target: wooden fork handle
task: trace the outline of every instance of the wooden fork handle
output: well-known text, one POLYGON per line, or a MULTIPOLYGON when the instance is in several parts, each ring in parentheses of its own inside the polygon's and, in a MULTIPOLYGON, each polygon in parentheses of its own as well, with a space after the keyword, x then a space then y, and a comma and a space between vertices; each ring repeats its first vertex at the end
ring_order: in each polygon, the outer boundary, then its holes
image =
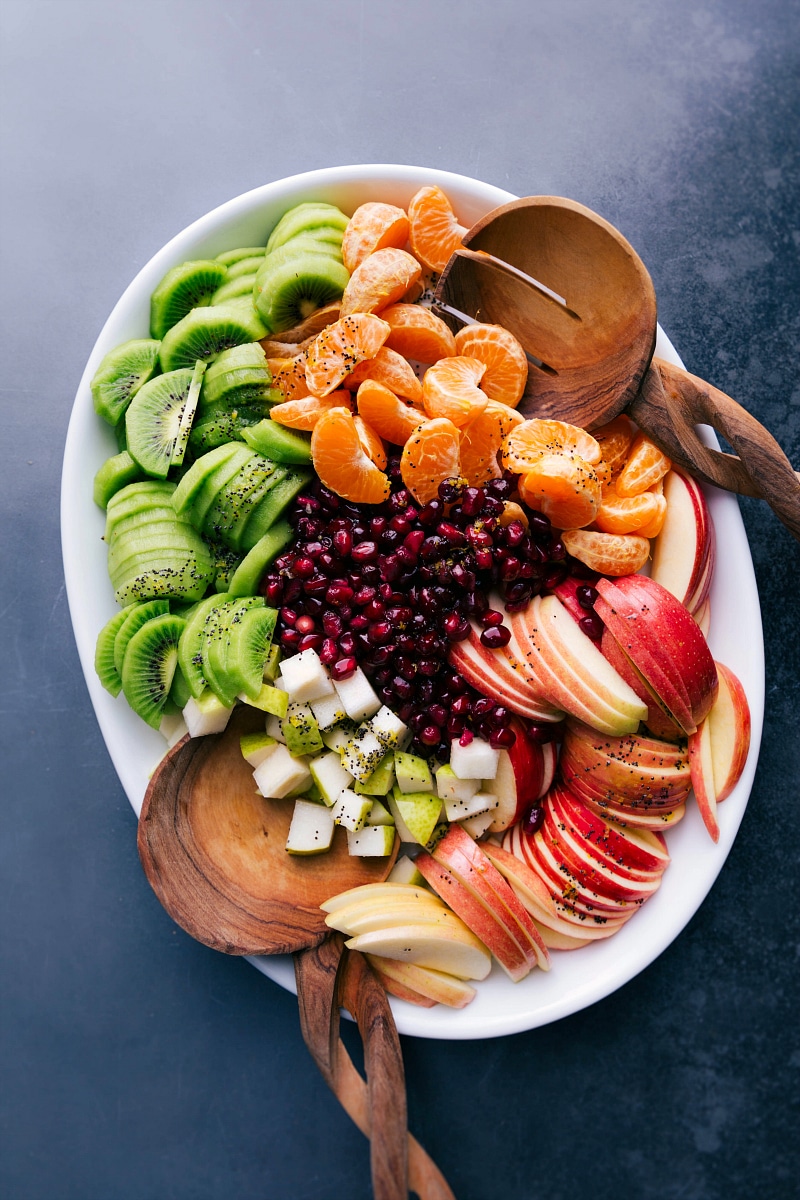
POLYGON ((422 1200, 455 1200, 455 1196, 434 1162, 407 1129, 406 1092, 401 1048, 393 1016, 384 990, 361 955, 351 951, 343 955, 343 939, 337 933, 318 946, 294 955, 302 1033, 308 1048, 326 1082, 359 1129, 370 1139, 372 1181, 375 1200, 407 1200, 409 1187, 422 1200), (354 1017, 362 1039, 367 1079, 361 1077, 339 1035, 341 1006, 354 1017))
POLYGON ((670 363, 654 358, 628 411, 639 426, 678 466, 697 478, 729 491, 764 499, 796 539, 800 541, 800 479, 776 440, 748 411, 720 390, 670 363), (699 423, 709 424, 737 450, 737 456, 707 447, 700 441, 695 426, 699 423))

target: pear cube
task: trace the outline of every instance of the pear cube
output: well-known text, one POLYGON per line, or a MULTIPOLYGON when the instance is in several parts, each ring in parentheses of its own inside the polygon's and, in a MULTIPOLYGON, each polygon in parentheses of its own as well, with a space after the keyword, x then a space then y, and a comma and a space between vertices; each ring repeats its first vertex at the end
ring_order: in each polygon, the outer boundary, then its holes
POLYGON ((307 758, 293 756, 285 745, 277 744, 270 755, 254 770, 253 775, 258 790, 263 796, 276 799, 281 799, 289 795, 292 791, 303 790, 313 782, 307 758))
POLYGON ((277 743, 275 739, 266 733, 256 733, 248 735, 243 735, 240 739, 240 748, 243 756, 250 766, 254 768, 258 767, 272 752, 277 743))
POLYGON ((325 753, 317 755, 310 760, 309 767, 312 776, 319 789, 323 801, 330 806, 334 804, 341 793, 353 783, 353 777, 342 764, 341 758, 338 752, 334 750, 330 750, 325 753))
POLYGON ((371 719, 370 725, 373 732, 386 749, 393 749, 399 745, 408 731, 408 727, 389 707, 384 705, 378 711, 371 719))
POLYGON ((499 749, 494 749, 488 742, 476 737, 467 745, 463 745, 458 738, 451 740, 451 766, 456 776, 462 779, 493 780, 497 773, 500 755, 499 749))
POLYGON ((370 797, 357 796, 350 788, 345 788, 339 795, 331 810, 334 822, 343 826, 349 830, 356 832, 364 826, 371 807, 371 801, 370 797))
POLYGON ((391 796, 387 798, 390 809, 402 841, 414 842, 424 846, 429 842, 441 815, 442 801, 432 792, 405 793, 395 786, 391 796))
POLYGON ((189 733, 191 737, 203 736, 221 732, 226 728, 228 721, 233 710, 233 706, 225 706, 210 688, 205 688, 199 698, 190 697, 183 710, 183 718, 189 733))
POLYGON ((433 792, 433 779, 427 761, 421 757, 402 751, 395 751, 394 762, 397 787, 402 793, 433 792))
POLYGON ((288 709, 289 697, 286 691, 264 682, 257 697, 253 698, 241 693, 238 698, 252 707, 281 718, 285 717, 288 709))
POLYGON ((288 658, 284 658, 281 664, 281 677, 286 691, 293 700, 305 702, 331 694, 334 690, 327 669, 321 661, 315 649, 310 648, 288 658))
POLYGON ((481 779, 460 779, 455 772, 450 764, 443 764, 437 768, 435 774, 437 793, 445 803, 452 800, 465 801, 470 800, 473 795, 481 789, 481 779))
POLYGON ((376 714, 381 707, 381 701, 372 688, 366 676, 358 666, 353 674, 342 680, 334 680, 333 684, 348 716, 354 721, 362 721, 376 714))
POLYGON ((324 852, 330 848, 335 828, 331 810, 322 805, 298 798, 295 803, 285 849, 290 853, 301 855, 307 855, 324 852))
POLYGON ((476 791, 467 801, 454 798, 444 801, 444 810, 448 820, 453 822, 476 816, 497 808, 498 804, 497 796, 484 791, 476 791))
POLYGON ((349 854, 353 856, 366 857, 386 857, 393 851, 395 836, 395 830, 393 826, 381 825, 368 825, 355 832, 348 830, 347 835, 349 854))
POLYGON ((331 694, 310 700, 309 704, 321 731, 326 731, 331 729, 344 719, 346 715, 343 705, 338 695, 332 687, 331 694))
POLYGON ((384 755, 384 748, 369 727, 364 727, 352 740, 348 741, 342 753, 342 761, 347 770, 352 774, 354 778, 363 781, 369 777, 381 761, 384 755))

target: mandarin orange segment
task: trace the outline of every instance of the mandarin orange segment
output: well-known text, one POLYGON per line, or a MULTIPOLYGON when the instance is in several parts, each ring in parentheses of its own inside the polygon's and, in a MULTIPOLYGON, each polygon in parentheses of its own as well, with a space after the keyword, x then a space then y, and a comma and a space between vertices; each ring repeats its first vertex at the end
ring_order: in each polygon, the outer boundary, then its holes
POLYGON ((318 420, 312 432, 311 449, 313 466, 321 482, 332 491, 352 503, 377 504, 383 502, 390 492, 390 480, 371 460, 362 447, 355 421, 351 413, 345 408, 333 408, 318 420))
POLYGON ((636 433, 636 428, 633 422, 623 414, 602 426, 592 431, 592 435, 599 444, 601 449, 602 459, 612 476, 621 470, 627 458, 632 443, 636 433))
POLYGON ((650 543, 647 538, 634 534, 615 534, 578 529, 562 532, 561 540, 570 555, 582 562, 592 570, 607 576, 621 576, 638 572, 648 559, 650 551, 650 543))
POLYGON ((367 256, 353 272, 343 292, 340 308, 341 317, 355 312, 374 313, 401 299, 412 285, 420 279, 422 272, 420 265, 414 257, 401 249, 390 247, 378 250, 367 256))
POLYGON ((300 354, 291 358, 282 360, 267 360, 272 372, 272 383, 273 387, 279 388, 287 401, 299 399, 310 395, 305 373, 306 361, 305 354, 300 354))
POLYGON ((612 534, 623 534, 634 533, 651 524, 661 512, 661 502, 666 508, 666 502, 654 493, 646 492, 637 496, 627 497, 620 497, 613 488, 606 488, 594 522, 598 530, 612 534))
POLYGON ((528 361, 524 350, 514 335, 499 325, 477 323, 463 327, 455 336, 456 354, 475 358, 484 363, 486 370, 482 380, 482 388, 490 398, 514 408, 522 397, 528 377, 528 361))
POLYGON ((500 425, 502 436, 504 438, 515 428, 524 422, 525 418, 516 410, 508 406, 490 398, 487 404, 486 411, 492 413, 497 419, 500 425))
POLYGON ((351 313, 323 329, 308 349, 305 369, 306 381, 311 394, 324 397, 339 386, 360 362, 373 358, 391 332, 389 325, 379 317, 368 313, 351 313))
POLYGON ((361 447, 373 463, 381 470, 385 470, 387 463, 386 449, 381 438, 377 433, 364 419, 360 414, 355 414, 354 419, 361 447))
POLYGON ((358 412, 376 432, 380 437, 397 446, 403 446, 424 418, 419 410, 407 404, 389 389, 376 380, 367 379, 360 385, 356 397, 358 412))
POLYGON ((645 494, 655 497, 657 507, 652 520, 645 525, 642 525, 636 532, 641 536, 650 539, 657 537, 661 532, 667 513, 667 500, 661 493, 652 490, 645 494))
POLYGON ((484 365, 476 360, 465 356, 455 356, 442 359, 428 368, 422 380, 423 406, 429 418, 445 417, 461 428, 475 418, 487 407, 488 398, 478 385, 485 371, 484 365))
POLYGON ((456 351, 454 335, 447 325, 429 309, 417 304, 397 303, 382 310, 380 317, 390 325, 391 330, 386 344, 408 359, 430 365, 442 358, 455 355, 456 351))
POLYGON ((352 273, 368 255, 386 247, 403 248, 408 240, 409 224, 407 214, 402 208, 384 202, 366 202, 357 208, 346 227, 342 242, 342 257, 345 267, 352 273))
POLYGON ((270 409, 270 419, 286 427, 308 432, 314 429, 319 419, 330 410, 336 408, 343 408, 350 412, 353 403, 351 394, 345 389, 338 389, 325 397, 306 396, 276 404, 270 409))
POLYGON ((515 427, 504 439, 502 455, 503 466, 520 474, 530 471, 541 456, 562 455, 567 458, 576 457, 589 464, 599 463, 601 458, 600 447, 594 438, 583 429, 564 422, 541 419, 530 419, 515 427))
POLYGON ((498 523, 502 528, 514 521, 519 521, 527 531, 529 527, 529 519, 525 511, 519 504, 514 501, 505 501, 502 512, 498 518, 498 523))
POLYGON ((459 224, 448 199, 444 192, 436 186, 424 186, 413 196, 408 208, 409 230, 409 241, 413 254, 430 270, 441 272, 455 249, 461 245, 467 229, 459 224))
POLYGON ((401 459, 401 475, 405 485, 419 503, 424 504, 437 496, 439 485, 446 480, 460 476, 459 429, 447 418, 436 418, 421 423, 405 443, 401 459))
POLYGON ((374 358, 359 364, 348 377, 345 382, 347 387, 357 387, 364 381, 368 379, 381 383, 399 397, 421 406, 422 402, 422 385, 410 364, 401 354, 384 345, 378 351, 374 358))
POLYGON ((559 453, 542 455, 518 482, 519 495, 525 504, 547 516, 557 529, 576 529, 591 523, 595 517, 601 501, 601 486, 591 465, 578 456, 571 457, 559 453))
POLYGON ((644 433, 639 432, 634 439, 624 466, 616 481, 616 489, 619 496, 627 497, 634 496, 646 491, 660 481, 671 468, 671 461, 644 433))
POLYGON ((496 415, 486 409, 461 428, 460 451, 461 474, 471 486, 480 486, 494 478, 499 478, 502 474, 498 461, 498 455, 502 441, 502 435, 500 423, 496 415))

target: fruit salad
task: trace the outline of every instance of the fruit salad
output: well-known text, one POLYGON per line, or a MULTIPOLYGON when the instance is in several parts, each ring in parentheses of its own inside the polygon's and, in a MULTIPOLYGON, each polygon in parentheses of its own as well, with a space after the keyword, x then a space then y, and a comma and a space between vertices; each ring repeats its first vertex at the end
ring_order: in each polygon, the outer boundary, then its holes
POLYGON ((741 683, 707 648, 716 540, 703 491, 624 415, 592 431, 518 411, 529 386, 528 356, 514 335, 500 325, 442 318, 431 303, 436 277, 466 233, 441 188, 422 187, 406 208, 366 199, 351 215, 321 201, 296 205, 284 214, 261 246, 234 247, 211 260, 185 262, 169 270, 152 295, 150 337, 131 340, 106 354, 91 384, 96 413, 116 430, 119 448, 94 477, 94 499, 105 511, 109 572, 119 609, 98 635, 95 665, 101 682, 168 740, 220 733, 241 704, 263 713, 263 731, 241 737, 242 759, 260 793, 292 806, 287 854, 323 854, 342 829, 351 854, 386 859, 402 850, 387 879, 329 899, 326 920, 366 955, 389 992, 414 1004, 464 1007, 495 960, 514 982, 551 965, 551 950, 575 950, 617 932, 658 888, 669 858, 665 833, 683 817, 692 792, 711 838, 719 838, 717 808, 741 776, 749 744, 750 713, 741 683))

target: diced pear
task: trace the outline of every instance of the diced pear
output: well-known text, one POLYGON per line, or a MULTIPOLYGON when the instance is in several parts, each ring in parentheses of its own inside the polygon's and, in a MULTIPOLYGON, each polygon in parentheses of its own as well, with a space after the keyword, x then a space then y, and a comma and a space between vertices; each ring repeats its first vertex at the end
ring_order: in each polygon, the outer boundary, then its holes
POLYGON ((283 731, 280 718, 273 714, 267 716, 266 729, 267 734, 282 744, 286 745, 286 740, 283 731))
POLYGON ((358 796, 349 788, 345 788, 339 795, 332 807, 332 814, 335 822, 354 832, 358 831, 365 825, 367 816, 371 807, 371 801, 369 797, 358 796))
POLYGON ((368 825, 356 832, 348 830, 347 834, 349 854, 353 856, 366 857, 384 857, 390 855, 393 849, 396 834, 393 826, 381 825, 368 825))
POLYGON ((333 728, 347 716, 337 692, 331 687, 331 694, 310 700, 309 704, 316 719, 320 730, 324 732, 333 728))
POLYGON ((333 683, 348 716, 355 721, 361 721, 374 715, 381 707, 381 702, 360 667, 357 667, 353 674, 342 680, 334 680, 333 683))
POLYGON ((330 750, 325 753, 317 755, 310 760, 309 766, 312 776, 318 787, 323 801, 329 806, 334 804, 343 790, 350 788, 354 778, 343 766, 339 753, 334 750, 330 750))
POLYGON ((386 749, 393 749, 398 746, 408 731, 408 727, 389 707, 384 705, 378 711, 370 720, 370 726, 373 732, 386 749))
POLYGON ((281 675, 285 688, 291 699, 300 702, 307 702, 333 693, 334 689, 328 672, 315 649, 310 648, 282 660, 281 675))
POLYGON ((369 777, 381 761, 384 755, 384 748, 369 728, 365 728, 357 736, 347 743, 342 753, 342 761, 345 766, 355 778, 362 781, 369 777))
POLYGON ((199 698, 190 697, 183 710, 183 717, 191 737, 203 736, 221 732, 226 728, 228 721, 233 710, 233 706, 225 706, 210 688, 205 688, 199 698))
POLYGON ((450 764, 443 764, 436 769, 435 775, 438 794, 446 803, 451 800, 467 801, 481 788, 481 781, 477 779, 460 779, 455 772, 450 764))
POLYGON ((463 800, 454 798, 444 800, 444 810, 448 821, 455 822, 481 814, 497 808, 498 804, 497 796, 488 792, 476 791, 469 799, 463 800))
POLYGON ((433 780, 427 761, 419 756, 413 755, 403 751, 394 751, 394 763, 397 786, 402 793, 433 792, 433 780))
POLYGON ((277 743, 270 755, 253 773, 258 790, 263 796, 277 799, 281 799, 298 789, 302 790, 313 781, 306 758, 292 756, 286 746, 277 743))
POLYGON ((391 789, 395 781, 394 768, 394 754, 389 751, 365 779, 356 781, 354 789, 358 794, 365 794, 373 796, 385 796, 391 789))
POLYGON ((493 780, 497 774, 500 752, 483 739, 475 738, 467 745, 461 745, 460 739, 456 738, 451 741, 451 766, 456 776, 463 780, 474 779, 485 781, 493 780))
POLYGON ((324 745, 331 749, 334 749, 342 753, 347 745, 355 736, 357 725, 347 718, 334 727, 322 730, 321 734, 324 745))
POLYGON ((267 758, 274 748, 278 744, 274 738, 265 733, 254 733, 240 737, 240 746, 242 754, 246 761, 254 768, 258 766, 267 758))
POLYGON ((286 715, 281 722, 281 727, 287 747, 293 755, 314 755, 322 750, 323 744, 317 723, 308 704, 290 700, 286 715))
POLYGON ((392 959, 411 962, 450 974, 462 979, 485 979, 491 968, 491 955, 482 943, 466 928, 439 928, 427 925, 408 925, 359 935, 346 941, 347 948, 392 959))
POLYGON ((460 826, 476 840, 483 836, 487 831, 491 825, 494 819, 494 810, 488 810, 485 812, 459 821, 460 826))
POLYGON ((285 717, 288 709, 289 697, 285 691, 264 682, 257 697, 247 697, 243 692, 238 698, 247 704, 268 714, 272 714, 280 718, 285 717))
POLYGON ((387 878, 388 883, 408 884, 417 887, 427 888, 427 884, 412 858, 406 855, 399 856, 387 878))
POLYGON ((182 712, 164 714, 159 725, 159 731, 167 743, 168 748, 172 748, 188 731, 182 712))
POLYGON ((387 797, 390 810, 395 820, 401 840, 415 842, 424 846, 429 842, 441 814, 442 802, 438 796, 431 792, 402 793, 396 786, 391 796, 387 797))
MULTIPOLYGON (((394 826, 394 819, 386 806, 379 800, 370 796, 366 797, 372 801, 369 811, 367 820, 369 825, 389 825, 394 826)), ((357 788, 355 788, 356 794, 359 794, 357 788)))
POLYGON ((295 805, 285 848, 290 854, 307 855, 324 852, 330 848, 335 826, 330 810, 325 806, 302 799, 297 799, 295 805))

